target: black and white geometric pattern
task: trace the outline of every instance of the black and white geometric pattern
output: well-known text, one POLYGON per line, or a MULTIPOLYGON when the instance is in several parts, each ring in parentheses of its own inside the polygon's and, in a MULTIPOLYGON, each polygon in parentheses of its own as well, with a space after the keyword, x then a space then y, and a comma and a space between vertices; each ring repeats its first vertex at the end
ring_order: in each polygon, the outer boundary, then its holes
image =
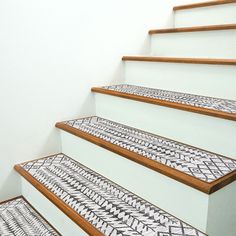
POLYGON ((109 236, 132 236, 136 235, 153 236, 204 236, 204 234, 153 205, 110 181, 104 177, 73 160, 63 154, 58 154, 53 156, 20 165, 21 167, 41 183, 49 190, 62 200, 73 209, 87 221, 99 230, 103 234, 109 236))
POLYGON ((0 235, 3 236, 60 236, 40 215, 22 198, 18 198, 13 200, 6 202, 0 205, 0 235))
POLYGON ((63 122, 67 125, 111 143, 140 155, 144 158, 147 158, 163 164, 209 183, 214 181, 236 170, 236 161, 219 155, 215 154, 184 144, 165 138, 114 122, 109 120, 94 116, 92 117, 63 122))
POLYGON ((217 111, 236 114, 236 101, 232 100, 223 99, 196 95, 184 93, 170 91, 158 89, 144 87, 132 85, 124 84, 119 85, 107 86, 102 87, 102 88, 127 94, 130 94, 144 97, 162 100, 181 104, 188 105, 201 108, 209 109, 217 111))

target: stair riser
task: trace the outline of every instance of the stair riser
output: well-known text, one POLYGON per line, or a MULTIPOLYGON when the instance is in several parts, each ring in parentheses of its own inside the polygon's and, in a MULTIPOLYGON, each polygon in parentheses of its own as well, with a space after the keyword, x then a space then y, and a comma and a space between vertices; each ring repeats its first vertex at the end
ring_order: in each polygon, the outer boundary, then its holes
POLYGON ((73 157, 76 160, 103 175, 111 180, 156 205, 179 218, 186 221, 201 230, 206 230, 206 225, 208 202, 209 195, 203 193, 188 186, 167 177, 116 154, 89 142, 81 138, 75 136, 64 131, 61 131, 62 145, 62 152, 73 157), (174 193, 178 194, 178 198, 174 199, 173 198, 174 193), (197 204, 199 209, 195 209, 197 204))
POLYGON ((172 33, 158 34, 152 35, 151 46, 151 54, 157 56, 181 57, 185 57, 212 58, 236 58, 236 30, 220 30, 218 31, 210 31, 192 32, 176 33, 172 33))
POLYGON ((235 215, 236 209, 235 195, 236 193, 236 184, 235 182, 216 192, 210 195, 205 194, 167 177, 142 166, 85 140, 61 130, 62 146, 62 151, 68 155, 72 156, 80 162, 133 192, 173 214, 205 232, 209 235, 216 236, 220 236, 225 235, 230 236, 234 236, 234 228, 236 221, 235 215), (221 218, 222 214, 224 214, 224 219, 221 218))
POLYGON ((220 5, 205 7, 197 8, 182 10, 175 11, 175 27, 181 27, 209 25, 226 24, 235 23, 236 21, 236 3, 233 3, 229 4, 220 5))
POLYGON ((21 178, 22 194, 23 195, 27 197, 27 199, 52 225, 56 226, 59 232, 64 236, 86 236, 87 234, 76 224, 53 204, 36 189, 26 180, 22 177, 19 178, 21 178))
POLYGON ((230 185, 227 186, 221 190, 211 195, 210 194, 209 202, 208 215, 208 219, 207 234, 210 236, 233 236, 235 235, 236 223, 236 197, 235 199, 236 193, 236 181, 230 185), (220 224, 223 223, 223 225, 220 224))
POLYGON ((189 64, 185 63, 177 63, 155 62, 133 61, 125 61, 125 82, 134 85, 150 87, 167 90, 182 92, 221 98, 228 99, 236 100, 236 92, 235 94, 236 81, 235 77, 236 71, 236 66, 222 65, 189 64))
POLYGON ((96 102, 96 115, 134 127, 140 129, 166 137, 201 148, 230 157, 235 158, 236 150, 235 142, 236 138, 236 122, 199 114, 146 103, 131 100, 102 94, 95 94, 96 102))

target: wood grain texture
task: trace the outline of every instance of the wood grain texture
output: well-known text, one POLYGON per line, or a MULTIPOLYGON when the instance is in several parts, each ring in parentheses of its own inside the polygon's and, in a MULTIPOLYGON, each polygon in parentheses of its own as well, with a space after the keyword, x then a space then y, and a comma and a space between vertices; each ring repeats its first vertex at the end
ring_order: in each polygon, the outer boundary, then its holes
POLYGON ((121 59, 124 61, 134 61, 153 62, 157 62, 176 63, 197 64, 201 64, 218 65, 231 65, 235 66, 236 64, 236 59, 217 59, 199 58, 184 58, 166 57, 161 57, 143 56, 125 56, 121 59))
POLYGON ((173 8, 174 11, 179 10, 183 10, 195 8, 206 7, 220 5, 234 3, 236 3, 236 0, 218 0, 216 1, 211 1, 196 3, 192 4, 188 4, 184 5, 176 6, 173 8))
POLYGON ((150 98, 137 95, 129 94, 110 90, 99 87, 94 87, 91 89, 93 93, 94 92, 95 92, 108 95, 129 99, 142 102, 149 103, 157 105, 164 106, 168 107, 196 113, 225 119, 230 120, 236 121, 236 116, 235 114, 218 111, 205 108, 197 107, 189 105, 167 101, 162 100, 158 99, 150 98))
POLYGON ((210 25, 206 26, 188 27, 176 28, 158 29, 150 30, 149 33, 151 35, 156 34, 171 33, 175 33, 192 32, 210 31, 225 30, 231 30, 236 29, 236 24, 227 24, 223 25, 210 25))
POLYGON ((15 165, 14 169, 23 177, 30 183, 40 192, 49 200, 55 205, 73 221, 81 228, 90 235, 98 236, 102 236, 103 234, 99 231, 92 225, 88 222, 74 210, 71 208, 63 201, 59 198, 31 175, 26 171, 19 165, 15 165))
POLYGON ((144 166, 158 172, 162 174, 178 181, 189 186, 201 191, 204 193, 209 194, 213 193, 236 180, 236 171, 233 172, 211 183, 208 183, 186 174, 182 172, 152 160, 145 158, 138 154, 125 149, 111 143, 79 130, 66 124, 62 122, 56 123, 56 127, 60 129, 70 133, 76 136, 84 139, 101 147, 120 155, 126 158, 144 166))

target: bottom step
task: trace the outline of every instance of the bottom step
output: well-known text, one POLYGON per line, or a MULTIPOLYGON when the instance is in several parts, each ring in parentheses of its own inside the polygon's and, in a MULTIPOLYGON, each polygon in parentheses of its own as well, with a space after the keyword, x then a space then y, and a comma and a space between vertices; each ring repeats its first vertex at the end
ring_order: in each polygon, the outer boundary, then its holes
POLYGON ((107 235, 111 236, 122 235, 147 235, 154 236, 158 235, 173 236, 177 235, 181 236, 204 236, 205 234, 192 227, 155 206, 121 187, 95 172, 63 154, 58 154, 52 156, 15 166, 15 169, 67 215, 90 235, 107 235))
POLYGON ((0 203, 0 236, 21 235, 27 235, 31 236, 35 235, 52 236, 60 236, 61 234, 56 231, 33 207, 22 197, 18 197, 13 199, 0 203))

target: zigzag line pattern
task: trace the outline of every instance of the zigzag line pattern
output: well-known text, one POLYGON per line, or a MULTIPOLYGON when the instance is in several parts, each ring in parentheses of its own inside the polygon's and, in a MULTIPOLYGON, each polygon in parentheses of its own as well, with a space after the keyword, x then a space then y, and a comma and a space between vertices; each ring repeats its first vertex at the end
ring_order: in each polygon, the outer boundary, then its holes
POLYGON ((59 236, 49 224, 26 202, 21 198, 17 198, 17 199, 4 203, 0 205, 0 235, 3 236, 59 236))
POLYGON ((210 183, 236 170, 236 161, 216 154, 212 154, 212 153, 165 138, 136 129, 111 121, 98 117, 91 117, 64 122, 67 125, 89 134, 113 144, 133 152, 141 156, 163 164, 206 182, 210 183))
POLYGON ((20 165, 25 170, 73 209, 87 221, 99 230, 103 234, 109 236, 129 236, 133 235, 156 236, 204 236, 204 234, 172 216, 160 209, 110 181, 97 173, 68 157, 63 154, 58 154, 47 158, 20 165))
POLYGON ((144 87, 132 85, 124 84, 120 84, 122 85, 105 86, 101 88, 103 88, 109 90, 120 92, 128 94, 136 95, 149 98, 157 99, 165 101, 173 102, 192 106, 197 107, 209 109, 223 112, 236 114, 236 101, 232 100, 223 99, 196 95, 184 93, 170 91, 158 89, 144 87))

